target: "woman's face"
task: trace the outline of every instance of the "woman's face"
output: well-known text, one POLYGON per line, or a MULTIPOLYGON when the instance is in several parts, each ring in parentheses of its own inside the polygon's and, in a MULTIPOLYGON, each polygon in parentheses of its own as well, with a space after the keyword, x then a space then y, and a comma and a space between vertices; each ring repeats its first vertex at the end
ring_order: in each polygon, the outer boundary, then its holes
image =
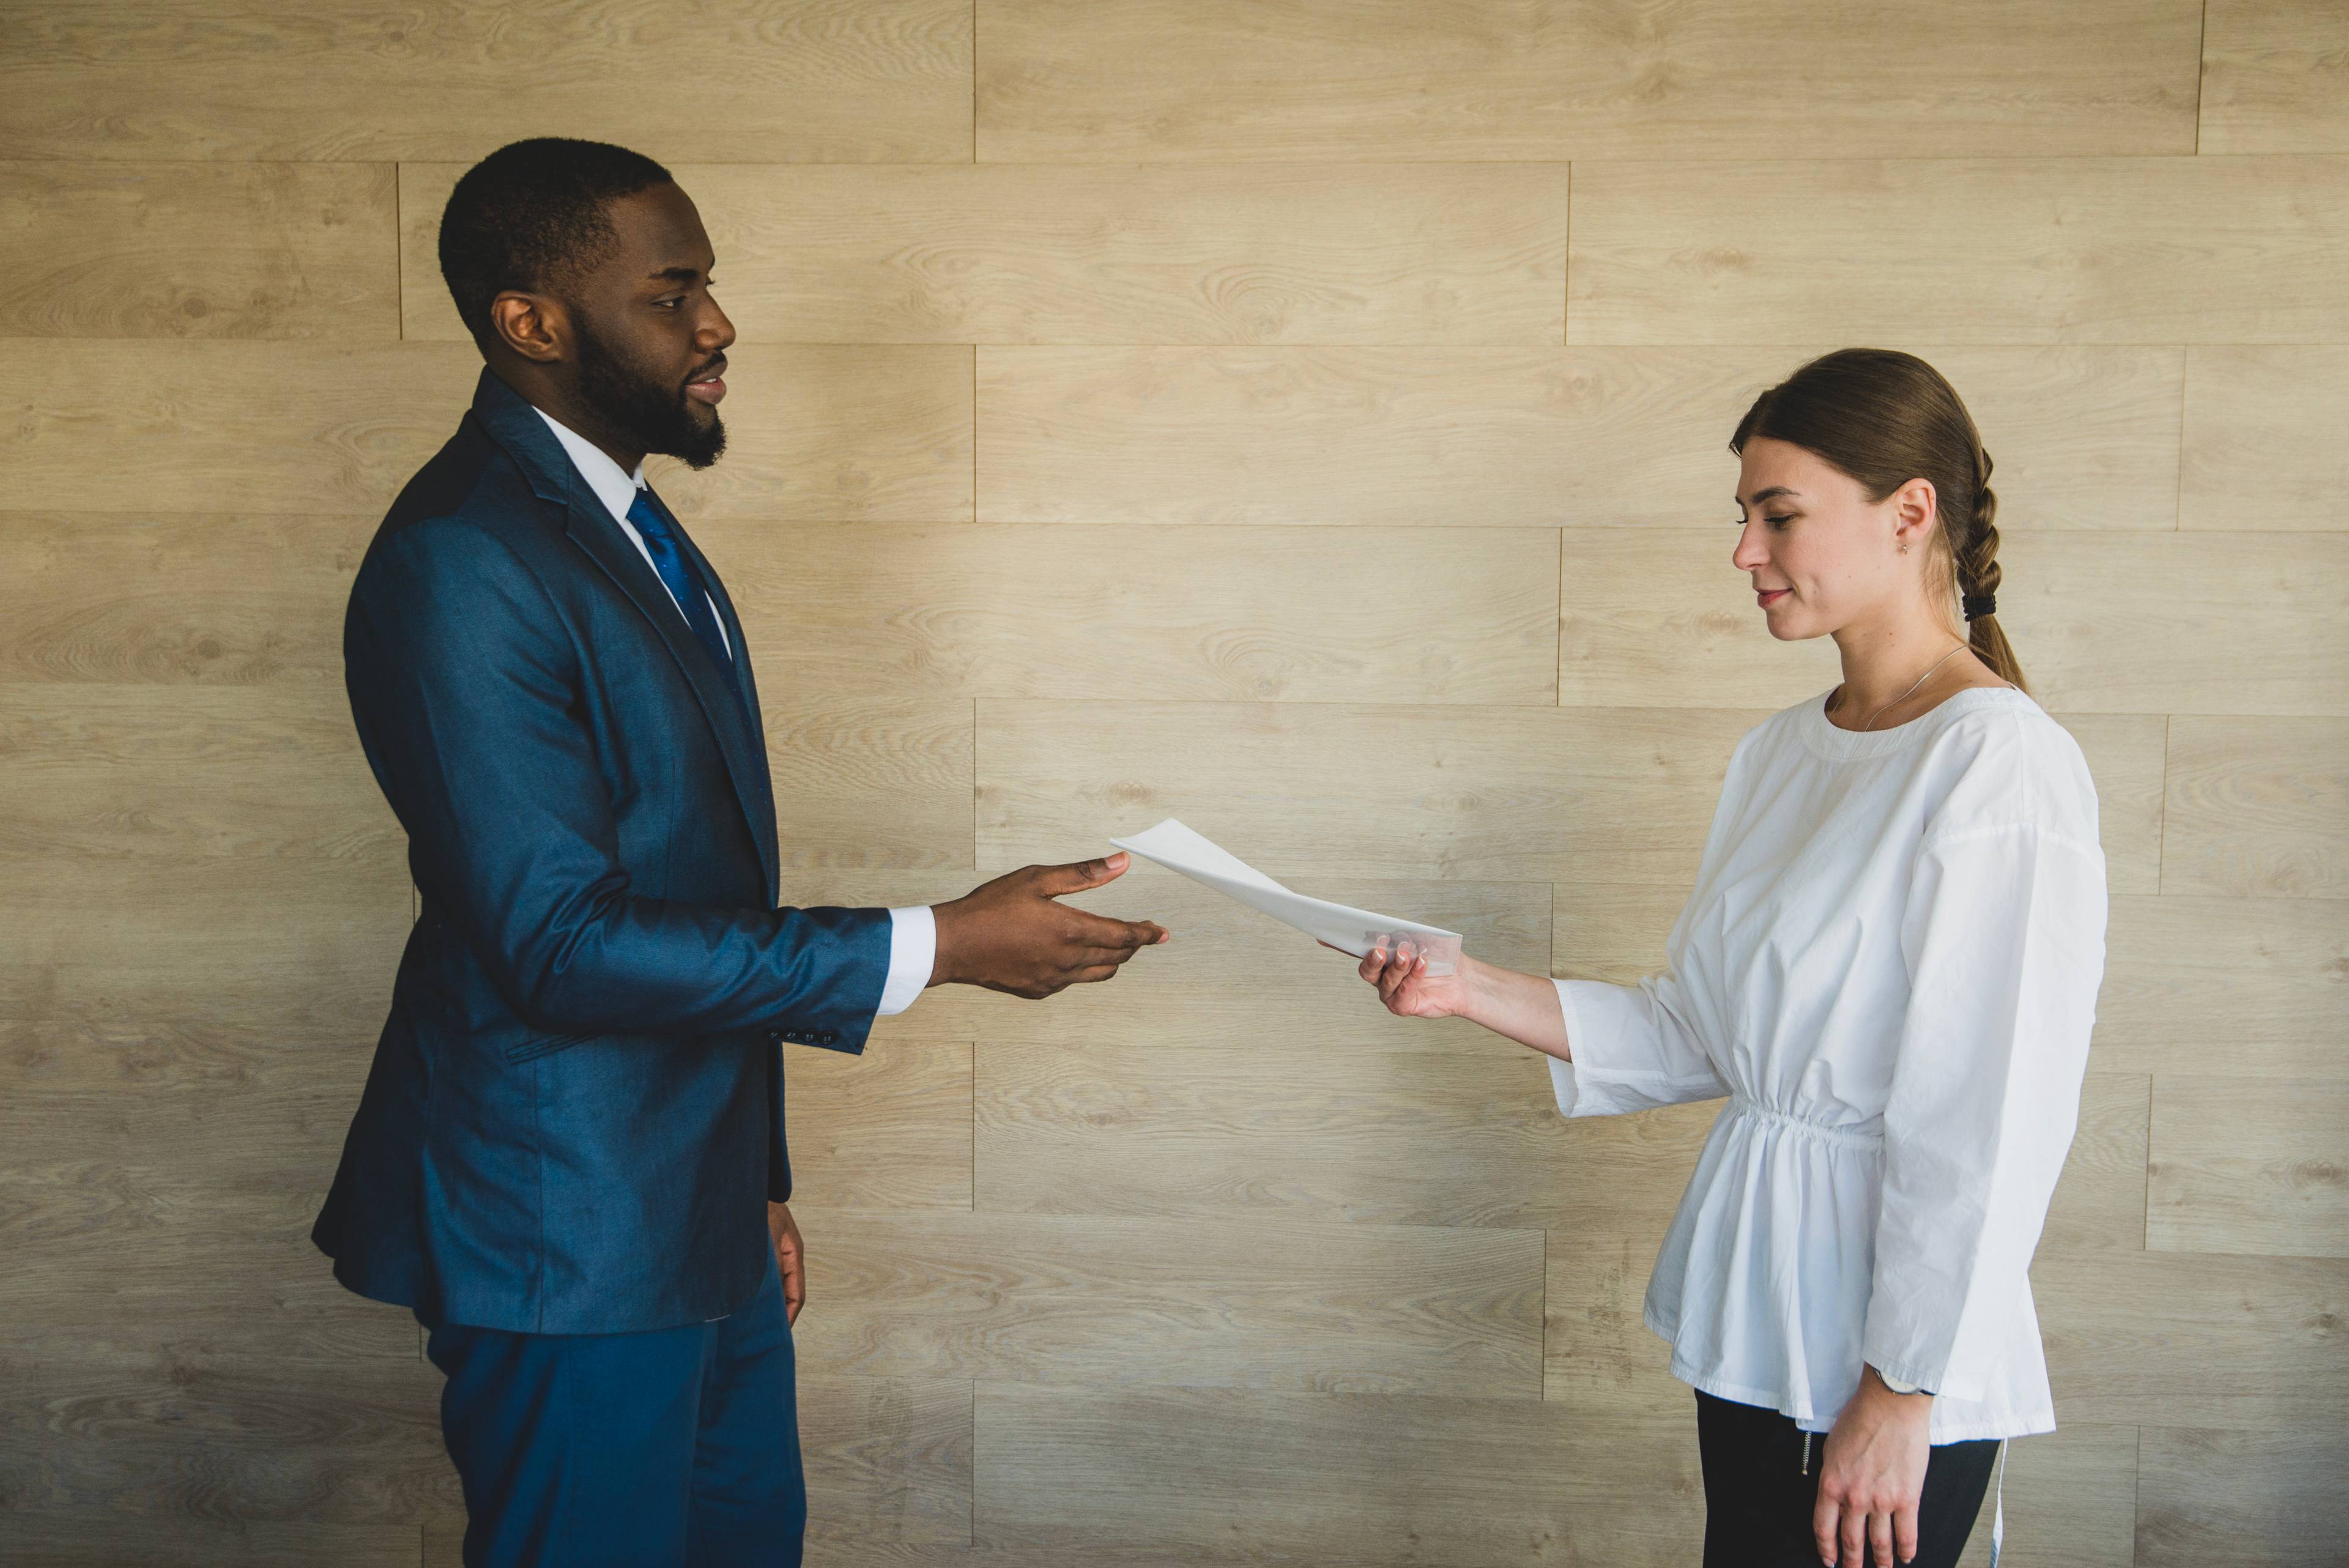
POLYGON ((1750 576, 1770 634, 1784 641, 1827 635, 1882 616, 1921 589, 1923 545, 1935 518, 1931 482, 1915 479, 1881 502, 1870 502, 1859 483, 1802 447, 1772 438, 1749 440, 1743 456, 1737 497, 1744 521, 1732 564, 1750 576))

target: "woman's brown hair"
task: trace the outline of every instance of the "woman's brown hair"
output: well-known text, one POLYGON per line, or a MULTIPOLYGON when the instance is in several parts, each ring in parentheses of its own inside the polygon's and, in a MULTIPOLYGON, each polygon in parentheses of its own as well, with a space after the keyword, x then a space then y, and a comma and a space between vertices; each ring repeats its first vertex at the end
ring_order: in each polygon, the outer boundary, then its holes
MULTIPOLYGON (((1906 352, 1850 348, 1816 358, 1757 397, 1736 428, 1729 448, 1741 456, 1751 439, 1780 440, 1808 451, 1858 483, 1875 503, 1920 476, 1934 484, 1940 524, 1928 544, 1927 583, 1946 614, 1963 600, 1993 596, 2001 584, 1995 494, 1989 483, 1992 465, 1967 409, 1951 384, 1930 364, 1906 352)), ((1968 640, 1974 653, 1998 676, 2028 691, 2019 662, 1994 615, 1982 614, 1966 622, 1968 640)))

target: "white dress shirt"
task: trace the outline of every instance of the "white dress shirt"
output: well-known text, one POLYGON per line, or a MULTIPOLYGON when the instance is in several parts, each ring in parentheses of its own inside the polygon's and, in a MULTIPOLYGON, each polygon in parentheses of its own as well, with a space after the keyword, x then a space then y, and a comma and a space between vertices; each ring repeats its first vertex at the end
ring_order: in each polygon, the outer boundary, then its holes
MULTIPOLYGON (((876 1015, 885 1016, 904 1012, 927 985, 936 960, 935 914, 929 906, 891 908, 892 934, 888 971, 876 1015)), ((637 491, 645 487, 641 461, 633 473, 624 472, 606 452, 540 410, 535 410, 557 438, 581 474, 667 590, 639 532, 626 515, 637 491)), ((731 657, 733 651, 713 597, 705 593, 722 644, 731 657)), ((668 596, 683 619, 683 611, 671 591, 668 596)))
POLYGON ((2075 739, 2019 689, 1966 689, 1913 722, 1871 732, 1847 732, 1826 718, 1823 693, 1757 725, 1734 749, 1692 891, 1667 940, 1667 969, 1631 986, 1557 981, 1573 1062, 1551 1062, 1557 1105, 1570 1117, 1727 1096, 1662 1245, 1645 1301, 1644 1322, 1671 1345, 1673 1375, 1718 1397, 1779 1410, 1806 1431, 1826 1432, 1868 1366, 1935 1392, 1928 1439, 1936 1443, 2053 1431, 2054 1413, 2026 1272, 2073 1134, 2105 956, 2106 888, 2095 785, 2075 739))

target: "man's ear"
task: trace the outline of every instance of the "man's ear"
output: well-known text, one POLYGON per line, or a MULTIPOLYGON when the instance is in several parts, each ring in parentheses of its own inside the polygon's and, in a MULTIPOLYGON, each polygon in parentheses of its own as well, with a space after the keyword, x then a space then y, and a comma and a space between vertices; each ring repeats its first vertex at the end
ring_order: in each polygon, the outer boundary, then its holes
POLYGON ((521 357, 537 363, 554 363, 563 359, 570 333, 568 317, 561 302, 549 296, 506 290, 494 298, 490 308, 492 327, 501 341, 521 357))

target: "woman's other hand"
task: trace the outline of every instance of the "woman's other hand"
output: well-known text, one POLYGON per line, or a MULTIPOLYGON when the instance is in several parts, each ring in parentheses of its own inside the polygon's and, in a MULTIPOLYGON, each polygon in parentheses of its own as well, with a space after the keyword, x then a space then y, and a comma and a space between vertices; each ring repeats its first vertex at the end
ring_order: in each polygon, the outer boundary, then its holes
POLYGON ((1815 1541, 1824 1565, 1847 1568, 1899 1568, 1917 1555, 1919 1503, 1929 1459, 1930 1394, 1895 1394, 1878 1379, 1872 1366, 1864 1368, 1860 1386, 1839 1414, 1824 1447, 1814 1520, 1815 1541))

